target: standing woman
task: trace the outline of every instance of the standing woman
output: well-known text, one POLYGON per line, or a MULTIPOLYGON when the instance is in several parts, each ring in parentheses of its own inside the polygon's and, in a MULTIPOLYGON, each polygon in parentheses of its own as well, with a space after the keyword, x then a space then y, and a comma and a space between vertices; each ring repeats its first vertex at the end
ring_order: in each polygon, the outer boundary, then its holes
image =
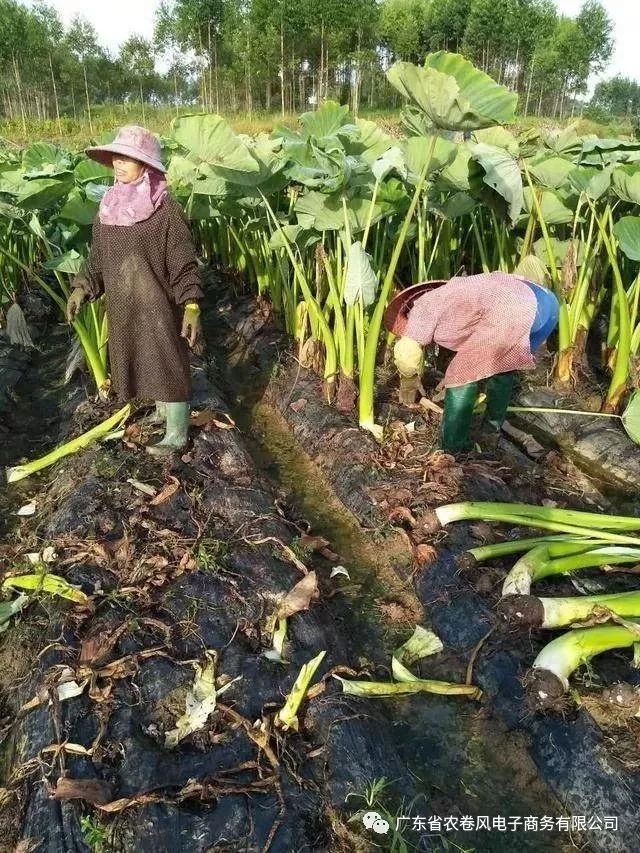
POLYGON ((443 450, 453 453, 470 449, 470 429, 481 380, 487 380, 487 399, 484 423, 489 430, 499 434, 506 415, 519 370, 530 370, 536 365, 533 355, 556 328, 559 315, 559 303, 553 292, 541 285, 512 274, 493 273, 454 278, 430 290, 423 284, 409 288, 393 299, 385 318, 389 330, 399 337, 394 349, 394 359, 401 378, 401 403, 413 403, 420 384, 424 363, 423 346, 436 345, 455 352, 444 377, 445 399, 440 444, 443 450))
POLYGON ((147 452, 156 456, 169 456, 187 444, 190 408, 191 382, 188 346, 200 352, 202 333, 200 307, 203 291, 193 243, 186 220, 179 205, 168 192, 159 142, 153 134, 138 125, 122 127, 113 143, 87 149, 85 154, 98 162, 114 169, 114 184, 103 197, 93 227, 90 254, 85 271, 75 278, 67 306, 67 320, 72 323, 85 300, 93 301, 105 293, 109 330, 109 350, 112 384, 121 402, 137 397, 156 401, 156 423, 166 422, 165 435, 159 443, 147 447, 147 452))

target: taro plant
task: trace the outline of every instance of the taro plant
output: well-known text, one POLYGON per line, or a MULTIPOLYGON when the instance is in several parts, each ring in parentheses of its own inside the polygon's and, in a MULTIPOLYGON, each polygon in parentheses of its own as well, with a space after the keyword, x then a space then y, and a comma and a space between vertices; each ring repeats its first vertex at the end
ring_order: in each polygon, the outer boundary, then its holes
POLYGON ((472 131, 505 123, 513 119, 517 96, 497 84, 460 55, 441 52, 428 55, 423 68, 404 62, 396 63, 387 74, 392 85, 407 97, 412 107, 430 123, 430 136, 410 138, 411 152, 415 157, 413 193, 410 204, 397 237, 369 326, 360 376, 360 425, 380 437, 382 430, 374 421, 374 401, 375 367, 384 311, 391 295, 398 266, 411 223, 429 179, 434 160, 438 163, 440 170, 454 161, 456 154, 455 145, 443 137, 442 131, 472 131), (438 151, 444 151, 442 157, 438 158, 438 151))
MULTIPOLYGON (((11 270, 18 280, 23 275, 42 288, 64 314, 70 287, 70 278, 81 270, 88 247, 91 225, 97 211, 97 205, 105 189, 104 182, 110 175, 110 171, 90 160, 78 158, 52 145, 37 143, 24 150, 20 164, 12 164, 15 168, 0 170, 0 199, 4 196, 9 199, 0 212, 9 212, 8 240, 0 243, 0 268, 11 270), (38 273, 40 267, 47 271, 43 276, 38 273)), ((102 300, 85 307, 73 325, 99 393, 105 396, 108 388, 107 340, 108 334, 104 304, 102 300)))

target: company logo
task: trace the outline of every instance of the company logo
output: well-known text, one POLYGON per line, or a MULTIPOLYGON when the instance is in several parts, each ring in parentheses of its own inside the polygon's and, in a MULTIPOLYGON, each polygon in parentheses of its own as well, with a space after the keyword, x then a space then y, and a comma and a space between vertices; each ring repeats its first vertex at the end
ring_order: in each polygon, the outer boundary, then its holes
POLYGON ((389 830, 389 823, 385 820, 382 817, 379 813, 371 811, 366 813, 365 813, 362 819, 364 826, 368 829, 373 831, 378 834, 387 834, 389 830))

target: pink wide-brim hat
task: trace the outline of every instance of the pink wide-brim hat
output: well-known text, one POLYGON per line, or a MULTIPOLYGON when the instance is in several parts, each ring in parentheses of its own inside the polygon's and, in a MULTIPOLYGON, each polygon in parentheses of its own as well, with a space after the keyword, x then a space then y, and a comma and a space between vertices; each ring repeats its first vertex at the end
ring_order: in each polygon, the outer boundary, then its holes
POLYGON ((166 169, 161 160, 161 148, 159 140, 149 131, 142 127, 133 125, 120 128, 118 134, 113 142, 105 145, 90 147, 84 150, 87 156, 108 167, 112 167, 112 158, 114 154, 120 154, 143 163, 165 174, 166 169))
POLYGON ((385 328, 397 337, 403 336, 408 320, 410 312, 416 300, 430 290, 434 289, 446 283, 446 280, 433 280, 412 285, 402 291, 394 297, 386 308, 383 320, 385 328))

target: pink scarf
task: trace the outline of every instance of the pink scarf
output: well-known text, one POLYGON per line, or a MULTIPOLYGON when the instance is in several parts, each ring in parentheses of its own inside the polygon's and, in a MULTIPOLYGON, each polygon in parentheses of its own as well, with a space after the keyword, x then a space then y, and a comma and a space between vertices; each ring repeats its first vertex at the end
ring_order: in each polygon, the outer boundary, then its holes
POLYGON ((113 185, 102 198, 99 209, 99 216, 101 224, 109 225, 128 226, 148 219, 161 205, 167 193, 167 183, 162 174, 153 168, 146 167, 141 175, 136 181, 126 184, 115 181, 113 185))

